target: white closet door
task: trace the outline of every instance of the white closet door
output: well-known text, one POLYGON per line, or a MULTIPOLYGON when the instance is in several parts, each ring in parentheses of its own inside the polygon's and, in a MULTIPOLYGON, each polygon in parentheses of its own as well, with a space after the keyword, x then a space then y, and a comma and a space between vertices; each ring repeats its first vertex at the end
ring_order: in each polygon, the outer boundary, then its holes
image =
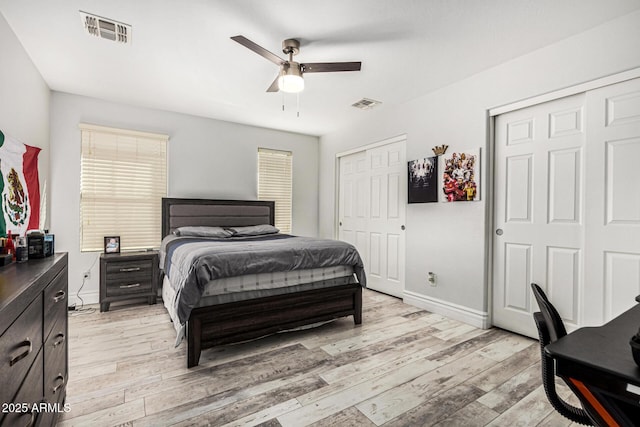
POLYGON ((587 204, 586 221, 588 225, 586 236, 587 245, 585 262, 584 325, 598 325, 609 320, 636 304, 635 297, 640 294, 640 78, 587 92, 587 127, 589 148, 586 159, 587 180, 586 185, 587 204))
POLYGON ((405 233, 404 229, 407 198, 407 169, 405 149, 406 141, 402 140, 364 150, 360 152, 341 157, 339 164, 340 169, 339 182, 339 239, 354 244, 364 260, 368 288, 402 298, 404 289, 405 261, 405 233))
POLYGON ((537 333, 531 315, 537 308, 529 286, 533 282, 540 284, 546 291, 569 328, 578 324, 580 314, 579 297, 583 282, 582 276, 584 221, 584 174, 583 170, 585 139, 583 108, 585 94, 581 94, 497 116, 495 124, 495 223, 493 269, 493 325, 534 337, 537 333))
POLYGON ((368 236, 369 246, 368 254, 369 258, 367 271, 368 287, 394 296, 402 298, 404 289, 405 239, 404 227, 407 198, 407 164, 405 160, 405 142, 398 142, 367 150, 366 155, 369 172, 369 190, 370 194, 369 213, 369 232, 368 236))
POLYGON ((560 313, 568 329, 604 323, 636 304, 635 297, 640 294, 640 78, 589 91, 585 93, 500 115, 495 120, 495 225, 493 271, 493 323, 497 326, 534 337, 537 333, 531 315, 537 308, 529 287, 531 281, 540 284, 560 313))
POLYGON ((366 152, 363 151, 340 158, 339 193, 339 233, 338 238, 355 246, 358 250, 366 266, 368 258, 368 200, 369 196, 368 185, 368 170, 366 160, 366 152))

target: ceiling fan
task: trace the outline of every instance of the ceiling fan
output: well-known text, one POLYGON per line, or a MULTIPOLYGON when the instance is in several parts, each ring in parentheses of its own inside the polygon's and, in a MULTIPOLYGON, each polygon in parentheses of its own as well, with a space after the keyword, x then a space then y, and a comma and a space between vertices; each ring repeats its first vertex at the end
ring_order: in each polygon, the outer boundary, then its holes
POLYGON ((280 90, 284 92, 295 93, 302 91, 304 88, 304 83, 303 74, 308 73, 350 71, 360 71, 361 67, 361 62, 336 62, 314 63, 300 63, 293 61, 293 56, 298 54, 300 50, 300 42, 296 39, 287 39, 282 42, 282 51, 288 56, 288 60, 283 59, 241 35, 231 37, 231 39, 251 50, 274 63, 280 67, 280 72, 274 81, 267 90, 267 92, 276 92, 280 90))

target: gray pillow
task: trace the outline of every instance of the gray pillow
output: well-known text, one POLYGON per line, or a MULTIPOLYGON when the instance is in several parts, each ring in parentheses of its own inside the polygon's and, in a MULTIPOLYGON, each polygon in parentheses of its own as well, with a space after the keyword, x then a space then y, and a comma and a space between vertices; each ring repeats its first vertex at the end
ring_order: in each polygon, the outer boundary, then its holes
POLYGON ((212 237, 220 238, 224 238, 232 236, 232 232, 221 227, 211 226, 185 226, 177 228, 174 232, 175 235, 182 236, 212 237))
POLYGON ((231 227, 226 229, 229 230, 233 233, 233 236, 257 236, 261 235, 274 234, 279 232, 280 230, 274 226, 267 224, 261 224, 261 225, 238 227, 231 227))

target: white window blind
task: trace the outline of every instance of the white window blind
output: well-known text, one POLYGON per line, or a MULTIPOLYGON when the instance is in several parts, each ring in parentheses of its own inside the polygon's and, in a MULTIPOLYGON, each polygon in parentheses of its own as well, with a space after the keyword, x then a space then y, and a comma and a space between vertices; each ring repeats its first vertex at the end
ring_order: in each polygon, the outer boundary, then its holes
POLYGON ((291 233, 292 227, 292 153, 288 151, 275 150, 263 148, 258 148, 258 199, 263 200, 271 200, 275 201, 275 225, 282 233, 291 233))
POLYGON ((166 172, 166 146, 169 136, 81 124, 82 141, 81 158, 81 251, 91 251, 104 250, 104 236, 120 236, 121 250, 159 247, 161 236, 161 198, 166 196, 167 185, 166 172))

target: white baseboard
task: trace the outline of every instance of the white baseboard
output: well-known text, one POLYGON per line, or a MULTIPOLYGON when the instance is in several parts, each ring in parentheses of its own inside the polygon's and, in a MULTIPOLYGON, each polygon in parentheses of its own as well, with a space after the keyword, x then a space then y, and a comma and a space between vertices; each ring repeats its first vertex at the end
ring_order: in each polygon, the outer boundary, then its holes
POLYGON ((408 304, 427 310, 433 313, 439 314, 471 325, 483 329, 487 329, 492 326, 489 323, 489 313, 476 310, 470 308, 434 298, 428 297, 424 295, 405 290, 403 294, 403 301, 408 304))
POLYGON ((78 308, 83 302, 84 305, 93 304, 99 304, 99 291, 92 292, 82 292, 78 295, 82 298, 82 303, 76 294, 69 295, 68 305, 73 307, 74 303, 78 308))

